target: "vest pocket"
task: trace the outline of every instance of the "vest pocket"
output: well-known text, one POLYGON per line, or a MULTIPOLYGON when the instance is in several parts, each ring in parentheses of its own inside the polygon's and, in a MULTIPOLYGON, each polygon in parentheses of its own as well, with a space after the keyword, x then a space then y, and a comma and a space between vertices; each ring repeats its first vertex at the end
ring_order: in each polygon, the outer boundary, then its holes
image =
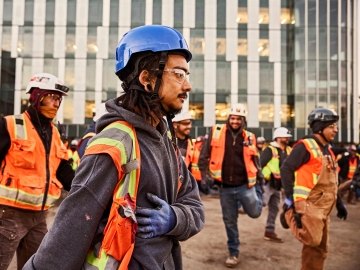
POLYGON ((136 229, 136 225, 133 220, 129 217, 122 217, 119 212, 122 207, 129 208, 128 203, 125 199, 121 199, 119 203, 119 208, 115 207, 112 207, 109 216, 108 222, 105 228, 104 233, 104 238, 102 243, 102 247, 105 251, 107 255, 110 255, 119 261, 121 261, 129 250, 134 242, 134 237, 136 229))
POLYGON ((33 169, 35 166, 35 160, 36 160, 34 152, 35 148, 35 143, 34 141, 24 140, 18 140, 18 139, 13 141, 12 146, 11 152, 9 153, 12 157, 12 161, 14 165, 14 166, 19 167, 26 169, 33 169))

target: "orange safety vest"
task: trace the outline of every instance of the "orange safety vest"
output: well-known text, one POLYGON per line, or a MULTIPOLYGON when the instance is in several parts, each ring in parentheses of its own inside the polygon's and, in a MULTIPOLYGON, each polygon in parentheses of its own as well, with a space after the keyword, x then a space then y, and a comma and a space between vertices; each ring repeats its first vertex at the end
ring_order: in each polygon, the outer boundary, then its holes
MULTIPOLYGON (((309 195, 311 191, 318 182, 318 178, 321 172, 322 168, 322 164, 323 154, 319 146, 315 140, 311 138, 307 138, 299 141, 298 143, 303 143, 310 155, 309 161, 301 166, 295 173, 294 193, 293 195, 294 201, 306 200, 309 195)), ((329 149, 330 154, 329 159, 332 159, 332 163, 336 166, 336 160, 335 156, 330 148, 329 149)))
POLYGON ((50 153, 47 155, 42 141, 32 123, 28 114, 26 112, 19 115, 6 116, 7 129, 10 135, 11 145, 7 154, 1 164, 0 177, 0 204, 23 209, 40 211, 41 210, 46 210, 54 204, 61 194, 62 185, 56 177, 56 172, 62 159, 67 159, 67 152, 66 148, 62 142, 60 135, 56 127, 52 123, 52 133, 50 153))
MULTIPOLYGON (((104 235, 99 252, 96 256, 93 250, 90 249, 82 269, 100 270, 105 269, 110 270, 114 269, 127 270, 131 259, 135 244, 135 236, 137 228, 137 223, 135 213, 137 192, 140 179, 140 148, 134 127, 129 123, 125 121, 117 121, 110 124, 94 137, 87 147, 84 155, 101 154, 107 153, 111 157, 118 172, 118 183, 113 192, 113 199, 107 223, 103 233, 104 235), (125 140, 129 138, 132 140, 125 140)), ((178 190, 180 189, 182 180, 179 176, 178 190)), ((180 158, 179 152, 177 157, 180 158)))
POLYGON ((194 145, 191 139, 189 139, 191 138, 187 139, 187 148, 185 158, 185 163, 188 168, 191 163, 192 163, 194 152, 194 145))
MULTIPOLYGON (((222 125, 215 125, 212 130, 211 151, 209 166, 210 175, 214 179, 221 182, 221 173, 223 160, 225 152, 226 124, 222 125)), ((256 178, 258 170, 256 165, 253 160, 253 156, 258 156, 258 152, 256 146, 256 139, 254 134, 243 129, 242 134, 244 138, 243 154, 248 180, 248 187, 253 187, 256 183, 256 178)))
POLYGON ((191 165, 191 172, 194 177, 197 181, 201 181, 201 172, 198 165, 200 154, 201 149, 203 144, 203 141, 201 140, 194 140, 193 145, 194 143, 193 151, 193 155, 191 165))
POLYGON ((357 157, 353 158, 349 158, 349 170, 347 175, 347 179, 352 179, 355 173, 358 163, 357 157))

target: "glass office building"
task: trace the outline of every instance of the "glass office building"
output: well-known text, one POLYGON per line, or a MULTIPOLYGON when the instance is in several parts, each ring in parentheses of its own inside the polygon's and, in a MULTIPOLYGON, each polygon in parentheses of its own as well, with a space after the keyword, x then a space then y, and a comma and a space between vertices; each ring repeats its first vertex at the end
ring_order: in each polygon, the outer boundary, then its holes
POLYGON ((95 105, 122 94, 121 83, 114 74, 114 54, 116 46, 123 34, 131 28, 146 24, 160 24, 172 26, 184 34, 193 54, 193 59, 190 63, 191 79, 193 88, 185 107, 190 109, 195 119, 194 135, 203 135, 211 125, 226 120, 228 108, 234 103, 245 103, 248 108, 248 127, 257 134, 271 139, 273 127, 285 126, 293 130, 295 139, 309 133, 307 126, 307 115, 314 107, 321 106, 335 109, 340 115, 338 140, 346 142, 359 141, 359 91, 360 38, 359 29, 360 2, 353 0, 25 0, 0 0, 0 41, 1 47, 0 114, 18 114, 26 108, 28 97, 25 93, 27 82, 33 73, 45 71, 57 75, 71 88, 70 95, 63 101, 57 120, 66 125, 68 136, 79 136, 87 123, 91 122, 93 109, 95 105))

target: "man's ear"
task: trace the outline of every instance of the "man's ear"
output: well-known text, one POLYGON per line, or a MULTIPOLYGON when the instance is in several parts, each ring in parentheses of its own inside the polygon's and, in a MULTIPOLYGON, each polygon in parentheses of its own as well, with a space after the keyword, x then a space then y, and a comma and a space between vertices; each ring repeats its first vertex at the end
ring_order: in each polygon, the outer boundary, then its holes
POLYGON ((149 83, 151 87, 150 76, 150 75, 148 71, 147 70, 143 70, 143 72, 142 70, 139 76, 139 81, 143 86, 146 91, 151 91, 150 86, 149 88, 149 83))

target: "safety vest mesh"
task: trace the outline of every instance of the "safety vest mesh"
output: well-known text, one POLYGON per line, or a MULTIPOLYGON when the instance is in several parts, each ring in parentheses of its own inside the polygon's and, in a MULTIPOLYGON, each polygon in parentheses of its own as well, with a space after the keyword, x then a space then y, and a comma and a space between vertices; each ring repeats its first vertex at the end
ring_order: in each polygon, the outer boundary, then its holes
POLYGON ((313 187, 317 184, 319 175, 320 175, 322 167, 322 162, 323 154, 319 146, 313 138, 309 138, 298 141, 303 143, 310 155, 309 161, 301 166, 295 173, 294 193, 293 195, 294 201, 298 201, 307 199, 313 187))
MULTIPOLYGON (((275 177, 273 178, 279 180, 281 179, 280 172, 280 157, 278 153, 278 149, 275 147, 271 145, 268 145, 269 149, 271 149, 272 153, 272 157, 271 159, 262 170, 263 176, 264 174, 264 179, 268 181, 271 179, 271 176, 275 177)), ((291 151, 291 147, 287 146, 286 148, 286 152, 288 156, 291 151)))
POLYGON ((133 127, 128 123, 124 121, 118 121, 109 125, 101 132, 94 137, 89 143, 85 151, 85 155, 105 153, 109 154, 113 160, 118 172, 118 183, 113 193, 113 199, 107 224, 104 231, 104 237, 99 251, 96 256, 93 249, 90 250, 87 257, 84 265, 84 269, 92 269, 96 270, 109 269, 119 269, 123 270, 128 269, 128 265, 130 261, 134 247, 135 235, 137 225, 135 215, 136 199, 140 175, 140 150, 135 131, 133 127))
MULTIPOLYGON (((221 181, 222 169, 222 165, 224 157, 225 151, 226 125, 215 125, 212 130, 211 151, 209 166, 209 170, 211 177, 217 181, 221 181)), ((258 156, 258 152, 256 148, 256 139, 253 133, 252 133, 244 129, 242 135, 244 138, 244 142, 243 153, 244 161, 246 169, 248 181, 248 186, 251 187, 256 184, 256 180, 258 169, 253 160, 254 156, 258 156)))
POLYGON ((22 114, 6 116, 7 129, 9 133, 11 142, 11 146, 7 154, 1 164, 0 179, 0 204, 23 209, 39 211, 46 210, 53 205, 59 198, 61 194, 62 185, 56 177, 56 172, 62 159, 67 159, 67 151, 61 140, 60 135, 56 127, 52 126, 52 132, 51 145, 49 155, 46 154, 42 141, 32 123, 26 112, 22 114))

